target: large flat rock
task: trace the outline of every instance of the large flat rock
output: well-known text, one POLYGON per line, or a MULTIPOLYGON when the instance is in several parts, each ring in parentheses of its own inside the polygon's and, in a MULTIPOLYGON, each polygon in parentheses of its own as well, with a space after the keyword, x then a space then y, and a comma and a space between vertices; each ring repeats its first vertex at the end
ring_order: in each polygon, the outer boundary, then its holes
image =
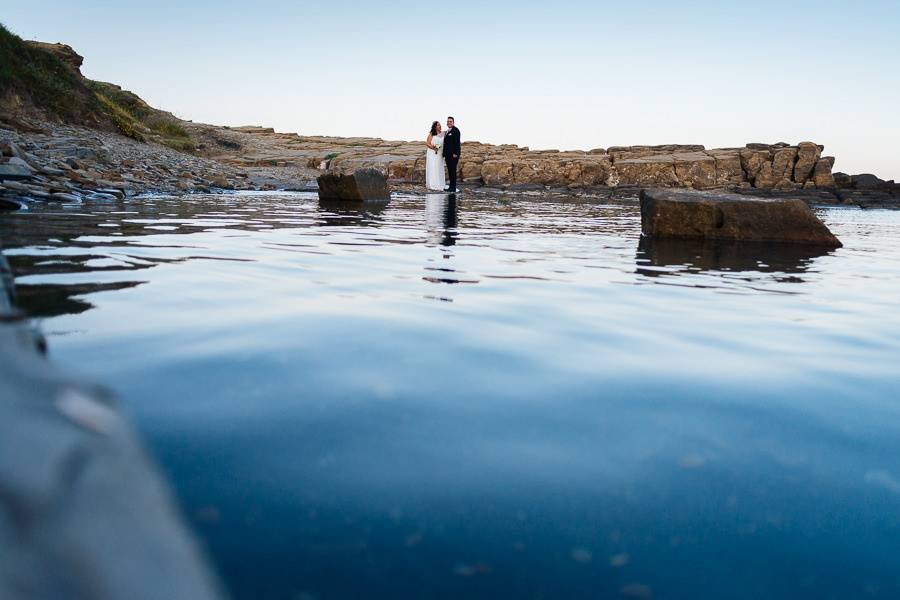
POLYGON ((225 594, 181 518, 170 491, 156 471, 109 394, 99 387, 62 374, 38 352, 34 333, 26 322, 16 320, 11 312, 9 278, 0 273, 0 597, 4 600, 58 599, 87 600, 212 600, 225 594))
POLYGON ((320 200, 340 200, 357 202, 384 201, 390 200, 390 191, 385 177, 380 170, 372 168, 359 169, 350 173, 344 173, 328 172, 318 177, 317 182, 319 188, 318 192, 320 200))
POLYGON ((841 243, 815 215, 803 200, 792 198, 765 198, 725 193, 662 189, 646 189, 641 192, 642 233, 651 238, 674 238, 807 244, 831 248, 842 247, 841 243))

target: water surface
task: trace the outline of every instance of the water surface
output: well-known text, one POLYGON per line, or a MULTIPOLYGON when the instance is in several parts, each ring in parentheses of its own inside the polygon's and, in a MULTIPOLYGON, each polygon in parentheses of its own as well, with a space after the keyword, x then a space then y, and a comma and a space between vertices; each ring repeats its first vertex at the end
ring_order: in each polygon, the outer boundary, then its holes
POLYGON ((186 513, 237 599, 426 598, 839 598, 900 597, 900 212, 823 209, 818 214, 845 243, 838 251, 640 242, 638 205, 488 196, 395 196, 389 205, 370 208, 322 205, 309 193, 146 198, 109 204, 51 205, 0 218, 0 235, 17 276, 21 303, 41 321, 54 362, 112 385, 173 484, 186 513))

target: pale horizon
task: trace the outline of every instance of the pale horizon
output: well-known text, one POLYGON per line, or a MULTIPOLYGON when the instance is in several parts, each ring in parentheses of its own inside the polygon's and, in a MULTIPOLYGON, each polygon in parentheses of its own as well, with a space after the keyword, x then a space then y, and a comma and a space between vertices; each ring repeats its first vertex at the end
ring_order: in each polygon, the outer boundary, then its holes
POLYGON ((77 5, 41 0, 5 8, 2 23, 22 38, 67 43, 86 58, 82 70, 87 77, 122 85, 155 106, 191 121, 230 126, 256 125, 299 134, 408 140, 423 139, 432 120, 455 116, 464 140, 564 150, 643 144, 702 144, 709 148, 742 146, 749 142, 823 143, 826 155, 837 156, 835 171, 871 174, 900 181, 900 161, 895 150, 900 139, 900 87, 894 68, 900 45, 893 30, 900 21, 900 6, 890 2, 868 2, 864 15, 830 4, 800 1, 789 7, 762 0, 751 15, 739 7, 699 1, 678 8, 652 1, 636 6, 573 2, 549 6, 504 2, 483 6, 462 0, 438 15, 420 3, 402 2, 384 6, 352 2, 338 14, 307 3, 270 2, 265 9, 232 2, 157 3, 152 11, 107 1, 77 5))

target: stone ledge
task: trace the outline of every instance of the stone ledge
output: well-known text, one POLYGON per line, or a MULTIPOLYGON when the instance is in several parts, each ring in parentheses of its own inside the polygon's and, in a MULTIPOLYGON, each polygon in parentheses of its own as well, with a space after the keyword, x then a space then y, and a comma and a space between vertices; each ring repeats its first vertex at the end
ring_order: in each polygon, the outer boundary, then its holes
POLYGON ((332 200, 362 202, 386 202, 390 200, 390 191, 385 177, 379 170, 371 168, 356 169, 351 173, 340 173, 328 172, 317 178, 319 200, 332 200))
POLYGON ((796 198, 762 198, 734 194, 664 189, 647 189, 641 191, 642 234, 652 238, 675 238, 754 242, 771 242, 805 244, 833 248, 842 247, 841 243, 816 216, 803 200, 796 198))

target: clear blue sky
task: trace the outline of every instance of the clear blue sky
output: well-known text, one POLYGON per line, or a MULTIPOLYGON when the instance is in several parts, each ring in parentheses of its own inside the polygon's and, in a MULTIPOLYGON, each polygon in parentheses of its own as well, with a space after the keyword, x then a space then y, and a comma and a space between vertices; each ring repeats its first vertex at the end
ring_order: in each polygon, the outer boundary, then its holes
POLYGON ((260 124, 305 134, 360 135, 413 140, 424 136, 431 121, 454 113, 466 139, 526 145, 536 148, 587 148, 649 143, 704 143, 710 148, 756 142, 815 140, 838 158, 836 169, 900 179, 900 0, 847 2, 794 0, 741 2, 713 1, 462 1, 456 2, 397 1, 380 3, 345 2, 162 0, 157 2, 5 0, 0 20, 22 37, 68 43, 86 57, 83 70, 89 77, 118 83, 181 117, 218 124, 260 124))

